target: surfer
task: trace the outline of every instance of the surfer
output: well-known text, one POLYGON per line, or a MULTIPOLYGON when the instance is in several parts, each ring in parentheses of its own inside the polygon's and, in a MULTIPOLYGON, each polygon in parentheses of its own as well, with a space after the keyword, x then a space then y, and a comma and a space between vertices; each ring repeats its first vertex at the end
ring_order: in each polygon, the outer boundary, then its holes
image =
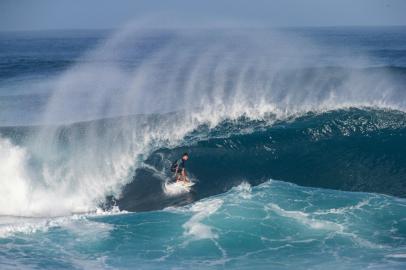
POLYGON ((185 168, 185 164, 189 157, 188 153, 184 153, 181 158, 177 160, 173 163, 171 167, 171 171, 175 173, 176 181, 176 182, 180 182, 181 181, 185 183, 189 183, 189 180, 188 180, 185 168))

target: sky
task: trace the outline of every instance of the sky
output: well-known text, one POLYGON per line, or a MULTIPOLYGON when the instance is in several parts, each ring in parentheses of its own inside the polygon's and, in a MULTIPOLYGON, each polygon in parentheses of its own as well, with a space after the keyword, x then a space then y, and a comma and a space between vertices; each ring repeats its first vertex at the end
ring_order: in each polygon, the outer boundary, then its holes
POLYGON ((189 28, 238 27, 270 27, 333 26, 373 26, 406 25, 406 0, 202 0, 198 1, 190 0, 0 0, 0 31, 30 30, 69 29, 106 29, 117 28, 128 23, 133 23, 141 27, 147 27, 160 28, 164 27, 189 28))

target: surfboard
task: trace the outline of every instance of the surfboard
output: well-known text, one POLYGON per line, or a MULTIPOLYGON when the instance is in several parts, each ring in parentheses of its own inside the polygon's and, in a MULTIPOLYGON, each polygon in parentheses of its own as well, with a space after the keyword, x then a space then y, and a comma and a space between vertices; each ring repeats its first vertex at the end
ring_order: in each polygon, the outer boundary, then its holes
POLYGON ((175 182, 173 183, 165 183, 164 188, 165 193, 168 195, 178 195, 184 193, 190 192, 191 188, 195 183, 191 182, 175 182))
POLYGON ((188 182, 181 182, 182 185, 186 187, 193 187, 191 186, 195 185, 195 183, 190 181, 188 182))

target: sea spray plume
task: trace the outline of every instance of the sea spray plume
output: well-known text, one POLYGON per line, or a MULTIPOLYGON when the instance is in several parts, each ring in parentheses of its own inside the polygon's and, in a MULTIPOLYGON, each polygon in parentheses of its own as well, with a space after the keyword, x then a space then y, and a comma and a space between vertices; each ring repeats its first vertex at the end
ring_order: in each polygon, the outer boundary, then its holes
MULTIPOLYGON (((386 77, 371 77, 367 74, 344 72, 338 68, 332 69, 330 73, 318 68, 320 64, 318 60, 321 54, 311 42, 296 38, 289 34, 271 31, 180 31, 153 31, 145 32, 127 28, 115 35, 106 44, 84 56, 84 61, 68 70, 55 81, 55 90, 43 118, 44 127, 30 139, 25 151, 29 152, 30 160, 27 165, 32 173, 24 180, 31 183, 31 195, 44 206, 32 209, 30 200, 25 201, 24 215, 54 215, 95 210, 107 195, 120 196, 121 187, 129 182, 134 171, 151 151, 164 146, 175 146, 187 134, 202 124, 213 126, 225 119, 236 119, 242 116, 260 119, 271 116, 279 118, 309 111, 327 110, 351 106, 382 106, 402 109, 405 105, 401 99, 394 99, 395 90, 386 77), (116 119, 97 120, 112 117, 116 119), (300 68, 310 67, 304 71, 300 68)), ((5 197, 12 201, 14 194, 5 197)))
MULTIPOLYGON (((340 108, 353 105, 399 107, 405 105, 393 99, 393 87, 383 75, 377 78, 363 73, 340 70, 336 67, 326 71, 317 69, 320 65, 319 57, 323 54, 312 44, 306 40, 295 38, 290 34, 267 31, 230 31, 226 33, 219 31, 177 31, 173 30, 144 32, 126 30, 116 36, 105 45, 85 57, 85 63, 71 68, 57 81, 55 93, 49 104, 43 121, 49 123, 74 122, 125 115, 185 110, 201 114, 202 109, 217 112, 211 116, 227 118, 233 113, 237 117, 245 113, 254 116, 253 110, 261 116, 259 104, 263 104, 267 113, 271 107, 277 113, 292 114, 311 110, 340 108), (148 50, 139 46, 140 40, 148 40, 148 50)), ((336 65, 355 67, 356 63, 345 61, 336 65)))

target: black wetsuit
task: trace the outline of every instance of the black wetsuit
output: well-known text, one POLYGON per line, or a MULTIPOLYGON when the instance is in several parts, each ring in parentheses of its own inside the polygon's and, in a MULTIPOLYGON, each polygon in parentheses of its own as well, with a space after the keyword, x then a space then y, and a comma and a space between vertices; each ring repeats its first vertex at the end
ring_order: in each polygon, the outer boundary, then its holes
POLYGON ((176 161, 177 167, 177 174, 181 174, 184 169, 185 171, 185 160, 182 158, 176 161))

